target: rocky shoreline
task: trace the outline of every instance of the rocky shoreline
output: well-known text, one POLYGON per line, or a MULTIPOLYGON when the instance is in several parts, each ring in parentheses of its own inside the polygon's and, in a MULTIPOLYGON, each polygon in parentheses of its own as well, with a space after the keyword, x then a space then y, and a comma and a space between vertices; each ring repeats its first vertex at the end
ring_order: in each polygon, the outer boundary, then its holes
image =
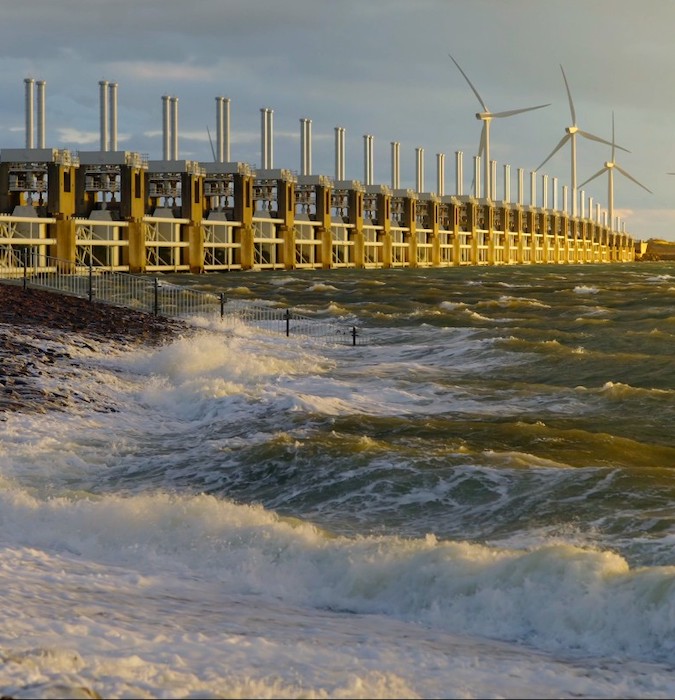
POLYGON ((45 389, 43 378, 56 374, 67 374, 77 368, 77 360, 68 351, 68 347, 74 345, 95 350, 104 345, 122 349, 141 344, 157 346, 190 332, 190 326, 174 320, 62 294, 29 288, 24 290, 20 284, 0 283, 0 420, 6 419, 8 412, 25 411, 42 413, 52 409, 66 409, 73 400, 91 402, 91 398, 79 396, 67 390, 59 391, 45 389))

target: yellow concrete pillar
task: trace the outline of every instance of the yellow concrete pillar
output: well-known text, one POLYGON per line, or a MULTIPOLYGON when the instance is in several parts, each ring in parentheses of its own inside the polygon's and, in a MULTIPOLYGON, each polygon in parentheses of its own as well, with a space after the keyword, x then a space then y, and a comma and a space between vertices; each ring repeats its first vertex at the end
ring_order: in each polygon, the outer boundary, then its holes
POLYGON ((75 224, 72 218, 75 211, 75 166, 67 163, 52 162, 47 164, 48 190, 48 214, 57 220, 52 225, 52 237, 57 238, 53 254, 67 265, 74 265, 76 261, 76 237, 75 224))
POLYGON ((418 205, 417 198, 413 193, 409 193, 404 199, 404 221, 403 225, 408 229, 407 239, 408 247, 408 261, 409 267, 414 268, 418 267, 417 258, 417 207, 418 205))
POLYGON ((66 265, 65 269, 60 269, 61 272, 73 272, 76 261, 76 245, 75 222, 72 217, 61 214, 57 214, 55 223, 50 225, 53 231, 52 236, 56 238, 55 252, 54 255, 58 260, 60 265, 66 265))
POLYGON ((332 269, 333 263, 331 205, 332 193, 330 182, 322 179, 315 187, 315 195, 316 219, 319 224, 317 228, 316 232, 321 242, 320 249, 320 260, 322 269, 332 269))
POLYGON ((192 274, 199 274, 204 272, 204 235, 202 223, 204 209, 203 192, 204 174, 203 169, 196 167, 187 172, 181 173, 181 217, 188 219, 188 223, 182 226, 182 239, 188 242, 188 258, 187 263, 192 274))
POLYGON ((486 208, 487 210, 486 223, 486 227, 488 231, 488 239, 487 243, 488 247, 488 256, 487 261, 489 265, 496 265, 496 247, 498 243, 499 237, 495 227, 497 218, 497 210, 495 204, 491 202, 486 208))
POLYGON ((143 217, 127 217, 128 225, 127 229, 128 241, 128 259, 129 271, 132 273, 142 273, 146 271, 147 263, 147 259, 145 235, 145 227, 143 221, 143 217))
POLYGON ((241 222, 235 233, 235 239, 240 245, 240 263, 243 270, 253 269, 254 264, 253 197, 253 175, 249 172, 236 172, 233 177, 234 189, 234 206, 233 206, 235 221, 241 222))
POLYGON ((464 231, 462 219, 466 217, 468 227, 468 215, 467 211, 468 203, 463 203, 458 200, 453 200, 451 207, 453 215, 453 262, 455 266, 461 265, 461 248, 460 229, 464 231))
POLYGON ((470 264, 474 265, 478 265, 478 244, 477 229, 478 207, 476 200, 471 199, 467 204, 466 211, 470 235, 471 252, 470 257, 470 264))
POLYGON ((379 185, 376 197, 376 201, 377 219, 376 224, 382 227, 380 235, 380 239, 383 243, 382 252, 383 257, 382 264, 383 268, 392 268, 393 256, 391 230, 391 195, 387 188, 379 185))
POLYGON ((353 226, 351 235, 354 245, 354 259, 355 267, 360 268, 365 268, 365 245, 363 229, 363 198, 364 190, 358 183, 353 182, 348 192, 348 213, 349 223, 353 226))
POLYGON ((294 269, 296 265, 295 246, 295 181, 289 177, 287 178, 281 178, 276 181, 278 210, 277 217, 283 220, 278 229, 278 233, 283 240, 282 250, 284 269, 289 270, 294 269))
POLYGON ((48 174, 48 213, 52 216, 72 216, 75 212, 75 175, 76 169, 74 165, 63 165, 59 163, 49 163, 47 168, 48 174))
POLYGON ((440 250, 440 200, 436 199, 431 199, 428 204, 428 215, 431 232, 431 263, 433 267, 439 267, 441 259, 440 250))

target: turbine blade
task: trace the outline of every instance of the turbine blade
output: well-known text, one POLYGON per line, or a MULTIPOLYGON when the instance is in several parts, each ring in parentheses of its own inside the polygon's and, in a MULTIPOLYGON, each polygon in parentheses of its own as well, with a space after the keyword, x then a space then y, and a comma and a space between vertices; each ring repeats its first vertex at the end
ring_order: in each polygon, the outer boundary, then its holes
POLYGON ((654 193, 628 173, 621 167, 615 164, 614 166, 616 170, 617 170, 626 177, 645 190, 650 193, 654 193))
POLYGON ((605 166, 593 175, 583 182, 576 187, 580 188, 582 187, 594 179, 599 176, 607 170, 607 169, 605 166))
POLYGON ((490 112, 477 90, 471 82, 466 74, 457 62, 452 55, 448 54, 452 61, 454 62, 458 69, 465 79, 476 96, 479 102, 483 108, 484 112, 490 112))
MULTIPOLYGON (((612 146, 612 142, 591 134, 582 130, 578 130, 577 133, 585 138, 602 143, 607 145, 612 146)), ((622 150, 629 153, 631 152, 629 150, 617 144, 614 144, 615 148, 622 150)))
POLYGON ((611 162, 614 162, 615 158, 615 136, 614 115, 614 111, 612 111, 612 143, 611 158, 611 162))
POLYGON ((573 125, 576 126, 576 116, 573 102, 567 79, 562 65, 560 65, 567 93, 573 125))
POLYGON ((550 103, 541 105, 525 108, 523 108, 494 113, 490 115, 495 118, 508 117, 517 114, 534 110, 549 106, 550 103))
POLYGON ((538 171, 547 162, 548 162, 553 155, 564 146, 565 143, 571 138, 571 134, 566 134, 559 142, 544 161, 534 170, 538 171))

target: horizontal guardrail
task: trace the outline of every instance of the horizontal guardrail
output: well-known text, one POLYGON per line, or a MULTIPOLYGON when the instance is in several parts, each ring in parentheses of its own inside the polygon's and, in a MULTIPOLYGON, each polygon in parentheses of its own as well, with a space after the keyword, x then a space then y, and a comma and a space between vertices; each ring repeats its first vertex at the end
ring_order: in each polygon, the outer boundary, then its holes
POLYGON ((339 344, 362 345, 365 339, 355 326, 341 326, 282 308, 238 300, 227 299, 225 294, 200 291, 162 281, 158 277, 141 276, 107 270, 100 267, 79 265, 72 262, 26 250, 23 255, 15 254, 11 260, 0 266, 0 281, 15 281, 27 286, 55 291, 152 314, 177 319, 195 317, 216 318, 226 325, 247 324, 266 331, 318 339, 339 344))

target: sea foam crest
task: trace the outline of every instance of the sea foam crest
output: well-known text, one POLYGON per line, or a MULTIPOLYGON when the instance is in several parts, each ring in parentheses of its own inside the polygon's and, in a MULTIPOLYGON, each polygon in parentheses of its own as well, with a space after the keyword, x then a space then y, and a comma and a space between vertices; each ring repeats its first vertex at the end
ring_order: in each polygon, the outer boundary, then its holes
POLYGON ((526 643, 536 641, 540 649, 573 654, 618 655, 675 661, 675 567, 657 567, 632 570, 623 558, 613 553, 557 543, 525 551, 439 540, 431 534, 421 540, 392 537, 334 537, 309 524, 280 517, 259 507, 238 505, 208 496, 179 497, 162 494, 75 500, 62 498, 39 501, 18 490, 0 494, 2 540, 17 546, 65 552, 88 560, 127 568, 142 576, 191 577, 218 582, 224 595, 252 594, 294 605, 390 616, 453 632, 526 643))

